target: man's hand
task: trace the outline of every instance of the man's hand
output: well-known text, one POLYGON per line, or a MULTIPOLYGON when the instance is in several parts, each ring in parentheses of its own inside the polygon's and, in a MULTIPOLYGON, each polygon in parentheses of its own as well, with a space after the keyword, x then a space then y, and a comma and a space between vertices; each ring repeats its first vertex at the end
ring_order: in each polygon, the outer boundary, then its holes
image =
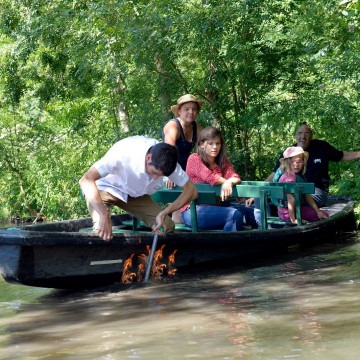
POLYGON ((101 216, 100 217, 98 225, 98 233, 99 237, 106 241, 110 241, 113 238, 112 233, 112 226, 109 213, 106 214, 101 216))
POLYGON ((165 224, 165 218, 166 216, 162 210, 157 216, 156 219, 156 224, 153 228, 153 231, 157 233, 157 234, 161 236, 165 235, 166 231, 167 231, 167 227, 165 224))

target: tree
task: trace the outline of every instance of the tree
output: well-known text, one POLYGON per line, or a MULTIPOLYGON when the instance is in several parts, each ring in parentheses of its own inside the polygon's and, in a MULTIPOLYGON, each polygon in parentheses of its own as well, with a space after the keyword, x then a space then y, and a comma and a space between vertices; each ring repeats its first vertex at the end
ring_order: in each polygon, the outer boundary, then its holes
MULTIPOLYGON (((325 0, 321 1, 279 0, 260 1, 174 0, 88 2, 29 0, 4 0, 0 12, 1 45, 0 60, 0 149, 5 156, 1 159, 0 191, 5 199, 4 206, 23 216, 43 211, 49 219, 76 217, 88 213, 79 195, 78 177, 118 139, 133 134, 145 134, 158 138, 165 122, 171 117, 170 107, 183 93, 195 93, 206 103, 198 116, 203 126, 213 124, 221 128, 225 135, 232 160, 243 179, 264 179, 271 170, 280 150, 292 143, 296 127, 300 121, 308 121, 315 129, 317 137, 327 139, 340 149, 355 150, 359 140, 359 3, 355 0, 325 0)), ((332 171, 340 192, 342 186, 355 192, 358 176, 358 163, 336 165, 332 171)))

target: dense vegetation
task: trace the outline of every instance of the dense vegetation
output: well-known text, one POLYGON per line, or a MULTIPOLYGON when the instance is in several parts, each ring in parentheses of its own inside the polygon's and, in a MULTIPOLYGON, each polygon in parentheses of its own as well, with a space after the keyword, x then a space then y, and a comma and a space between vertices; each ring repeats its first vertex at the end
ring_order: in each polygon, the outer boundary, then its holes
MULTIPOLYGON (((313 126, 317 138, 326 139, 341 150, 360 150, 359 90, 360 84, 359 2, 355 0, 142 0, 135 1, 119 0, 2 0, 0 11, 0 170, 0 218, 16 214, 24 218, 43 211, 48 220, 74 218, 87 215, 86 207, 79 195, 78 179, 116 140, 135 134, 145 134, 159 138, 162 127, 171 116, 170 107, 183 93, 192 93, 204 100, 204 107, 198 118, 203 125, 213 124, 224 130, 231 158, 243 179, 262 180, 269 174, 281 150, 293 143, 295 130, 300 122, 307 121, 313 126)), ((332 164, 332 192, 351 195, 360 201, 360 161, 332 164)))

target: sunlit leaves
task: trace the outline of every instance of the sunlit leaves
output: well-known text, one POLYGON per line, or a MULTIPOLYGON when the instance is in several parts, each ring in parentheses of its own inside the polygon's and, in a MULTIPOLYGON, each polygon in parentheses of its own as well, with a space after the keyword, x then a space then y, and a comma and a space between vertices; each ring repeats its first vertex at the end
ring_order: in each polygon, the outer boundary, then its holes
MULTIPOLYGON (((131 134, 145 134, 159 138, 162 126, 171 116, 170 107, 180 95, 190 92, 202 97, 204 106, 197 119, 204 125, 217 124, 224 132, 233 160, 243 179, 264 179, 271 170, 278 153, 292 142, 295 129, 300 121, 310 121, 319 137, 331 140, 338 148, 357 149, 359 128, 359 3, 355 0, 268 0, 201 0, 137 0, 82 1, 66 0, 4 0, 0 9, 1 44, 0 49, 0 118, 1 126, 0 149, 10 155, 1 164, 4 175, 0 181, 0 188, 16 211, 27 212, 26 201, 39 210, 47 196, 46 209, 53 217, 87 213, 84 205, 78 198, 77 178, 118 139, 131 134), (28 198, 19 196, 20 182, 28 198), (125 117, 127 122, 128 132, 121 122, 125 117)), ((334 167, 333 174, 339 179, 344 164, 334 167)))

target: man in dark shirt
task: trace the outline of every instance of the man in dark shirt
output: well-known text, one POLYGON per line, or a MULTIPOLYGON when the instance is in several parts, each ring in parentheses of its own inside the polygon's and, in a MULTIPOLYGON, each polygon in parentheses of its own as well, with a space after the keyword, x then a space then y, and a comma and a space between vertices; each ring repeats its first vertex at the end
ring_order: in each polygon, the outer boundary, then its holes
MULTIPOLYGON (((305 177, 307 181, 315 183, 315 194, 312 195, 318 206, 321 207, 325 205, 327 200, 330 182, 329 169, 329 162, 350 161, 360 158, 360 151, 350 152, 341 151, 335 148, 327 142, 322 140, 313 139, 313 132, 309 125, 304 121, 300 126, 295 136, 296 140, 295 146, 300 146, 309 153, 309 157, 306 170, 305 177)), ((280 161, 278 160, 273 172, 268 177, 265 181, 272 181, 276 170, 280 165, 280 161)))

